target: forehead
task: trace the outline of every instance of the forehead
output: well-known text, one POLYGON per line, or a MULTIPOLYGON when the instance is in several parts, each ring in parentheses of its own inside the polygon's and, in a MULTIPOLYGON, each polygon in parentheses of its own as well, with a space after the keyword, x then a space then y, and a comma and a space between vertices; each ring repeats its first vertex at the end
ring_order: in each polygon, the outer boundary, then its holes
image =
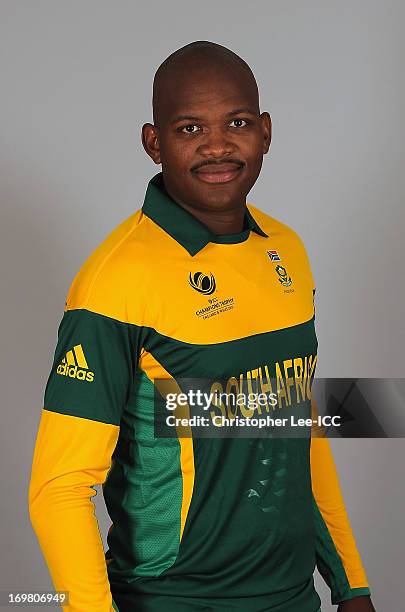
POLYGON ((193 69, 180 68, 167 82, 159 101, 161 119, 165 122, 172 122, 176 116, 185 114, 201 117, 211 117, 223 115, 238 108, 250 108, 252 112, 258 112, 257 92, 251 80, 245 72, 232 66, 220 69, 213 67, 197 67, 193 69))

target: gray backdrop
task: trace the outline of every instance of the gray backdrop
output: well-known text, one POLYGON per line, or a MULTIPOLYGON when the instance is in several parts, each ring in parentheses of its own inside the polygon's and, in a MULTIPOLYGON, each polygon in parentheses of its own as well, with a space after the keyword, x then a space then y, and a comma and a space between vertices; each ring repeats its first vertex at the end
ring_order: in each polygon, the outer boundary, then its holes
MULTIPOLYGON (((317 328, 319 340, 318 376, 404 377, 404 287, 401 261, 404 226, 405 167, 404 108, 405 5, 402 1, 264 2, 169 2, 0 0, 1 147, 1 370, 2 384, 1 470, 1 554, 0 590, 48 589, 52 585, 27 514, 27 489, 44 388, 51 363, 67 288, 83 261, 112 228, 142 205, 147 180, 160 169, 145 154, 140 141, 141 124, 150 120, 153 72, 168 54, 192 40, 208 39, 232 48, 250 64, 259 83, 261 108, 272 115, 274 136, 259 179, 247 200, 296 229, 306 243, 317 285, 317 328)), ((379 612, 398 611, 405 596, 404 568, 404 444, 402 440, 332 440, 349 513, 379 612)), ((103 538, 109 523, 99 491, 95 502, 103 538)), ((325 612, 330 610, 328 591, 316 577, 325 612)))

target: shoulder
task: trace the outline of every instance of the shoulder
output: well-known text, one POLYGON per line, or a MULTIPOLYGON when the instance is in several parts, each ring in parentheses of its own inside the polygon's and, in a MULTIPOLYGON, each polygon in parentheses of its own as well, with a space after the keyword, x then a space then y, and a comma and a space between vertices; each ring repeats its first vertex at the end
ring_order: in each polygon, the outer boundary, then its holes
POLYGON ((247 205, 251 213, 261 228, 271 239, 272 244, 280 246, 280 248, 287 249, 289 254, 298 260, 300 266, 305 268, 309 276, 309 279, 314 288, 314 282, 311 267, 306 248, 302 239, 298 232, 290 226, 269 215, 249 202, 247 205))
POLYGON ((66 310, 84 309, 124 321, 127 319, 127 291, 136 283, 139 287, 143 274, 143 267, 148 258, 148 251, 147 242, 143 236, 143 226, 145 218, 141 210, 137 210, 113 229, 107 237, 101 242, 84 262, 71 283, 66 300, 66 310))
POLYGON ((249 203, 246 205, 259 225, 268 235, 281 237, 289 240, 303 243, 301 238, 297 232, 292 227, 269 215, 257 207, 249 203))

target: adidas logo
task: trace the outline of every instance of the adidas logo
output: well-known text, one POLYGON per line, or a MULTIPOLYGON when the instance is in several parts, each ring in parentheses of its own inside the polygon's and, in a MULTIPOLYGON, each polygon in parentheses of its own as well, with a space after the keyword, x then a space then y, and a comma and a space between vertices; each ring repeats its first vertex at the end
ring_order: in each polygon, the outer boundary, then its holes
POLYGON ((81 345, 81 344, 74 346, 72 350, 68 351, 57 368, 57 374, 80 380, 85 380, 91 383, 94 379, 94 372, 90 371, 81 345))

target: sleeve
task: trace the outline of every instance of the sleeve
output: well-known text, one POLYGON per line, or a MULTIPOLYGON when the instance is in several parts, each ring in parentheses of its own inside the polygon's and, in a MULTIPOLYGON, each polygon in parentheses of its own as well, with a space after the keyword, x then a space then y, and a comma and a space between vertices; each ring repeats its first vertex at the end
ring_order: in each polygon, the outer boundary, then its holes
POLYGON ((362 595, 371 595, 368 582, 350 525, 343 498, 329 441, 326 437, 312 437, 311 442, 311 472, 315 531, 316 535, 316 563, 318 569, 331 591, 331 603, 335 604, 362 595))
MULTIPOLYGON (((310 457, 311 463, 312 495, 316 544, 316 564, 319 571, 331 591, 331 601, 333 605, 360 595, 370 595, 369 585, 356 544, 347 513, 329 441, 326 436, 325 429, 321 426, 316 425, 312 428, 310 457)), ((309 273, 309 279, 312 289, 315 316, 315 295, 316 287, 308 257, 304 247, 304 255, 309 273)), ((312 399, 312 417, 315 421, 317 414, 316 400, 312 399)))
POLYGON ((314 316, 315 314, 315 299, 316 285, 307 251, 303 241, 299 234, 294 231, 292 231, 296 241, 296 245, 298 249, 300 260, 301 269, 306 279, 308 287, 312 294, 312 298, 314 309, 314 316))
POLYGON ((110 612, 115 609, 110 590, 102 541, 91 498, 96 494, 94 486, 105 482, 119 434, 121 416, 131 391, 140 348, 140 328, 88 309, 75 307, 73 303, 67 305, 60 324, 53 364, 46 387, 34 451, 28 495, 29 515, 49 570, 55 589, 69 592, 69 601, 62 609, 71 612, 110 612))

